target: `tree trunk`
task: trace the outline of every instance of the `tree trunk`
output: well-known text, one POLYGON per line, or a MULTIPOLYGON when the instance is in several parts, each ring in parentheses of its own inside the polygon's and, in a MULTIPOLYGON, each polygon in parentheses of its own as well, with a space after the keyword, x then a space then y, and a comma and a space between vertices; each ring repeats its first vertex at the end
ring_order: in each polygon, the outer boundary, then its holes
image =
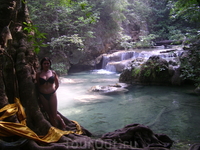
MULTIPOLYGON (((28 40, 29 33, 22 29, 25 27, 24 22, 31 23, 31 21, 29 18, 28 10, 26 5, 26 1, 16 0, 1 0, 0 5, 1 12, 0 15, 1 26, 0 27, 1 34, 0 41, 0 93, 0 108, 2 108, 6 105, 10 103, 14 103, 14 98, 17 97, 19 98, 25 110, 27 122, 27 126, 39 135, 46 135, 50 129, 51 125, 45 116, 44 116, 39 107, 37 93, 35 87, 35 74, 39 65, 37 57, 33 50, 32 42, 28 40)), ((62 116, 68 126, 69 129, 76 127, 75 124, 63 116, 62 116)), ((16 116, 10 117, 3 121, 18 122, 17 118, 16 116)), ((87 130, 83 129, 87 135, 91 135, 87 130)))
POLYGON ((32 43, 27 40, 28 33, 25 33, 23 29, 24 27, 23 22, 29 23, 31 22, 28 17, 28 11, 26 5, 20 0, 15 1, 9 0, 2 0, 0 4, 4 11, 4 14, 1 14, 1 25, 4 25, 0 28, 2 37, 1 42, 2 51, 1 58, 2 77, 4 80, 4 82, 1 82, 5 90, 5 94, 7 98, 9 103, 13 103, 15 96, 19 98, 25 110, 27 117, 27 122, 28 126, 35 130, 35 131, 39 129, 39 132, 43 133, 43 134, 47 132, 50 125, 48 122, 44 123, 45 119, 43 118, 38 106, 36 92, 34 83, 36 68, 38 65, 38 61, 36 56, 33 50, 32 43), (9 29, 13 39, 9 39, 9 29), (41 124, 43 124, 43 129, 37 127, 41 127, 41 124), (35 68, 32 66, 36 66, 35 68))

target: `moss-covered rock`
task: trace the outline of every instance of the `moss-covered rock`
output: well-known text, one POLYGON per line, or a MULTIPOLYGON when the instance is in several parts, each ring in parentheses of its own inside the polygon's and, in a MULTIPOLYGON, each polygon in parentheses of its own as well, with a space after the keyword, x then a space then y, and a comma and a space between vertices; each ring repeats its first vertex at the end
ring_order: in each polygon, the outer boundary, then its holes
POLYGON ((152 56, 143 64, 142 65, 139 73, 139 77, 136 73, 136 77, 138 77, 140 82, 145 83, 162 84, 168 84, 170 80, 169 70, 169 66, 167 61, 158 56, 152 56))
POLYGON ((126 69, 121 73, 120 78, 119 77, 120 82, 131 83, 147 84, 156 85, 167 85, 171 84, 176 85, 181 83, 181 80, 179 74, 176 73, 177 71, 171 67, 169 66, 168 62, 164 59, 156 55, 152 56, 145 62, 139 66, 132 66, 131 68, 127 69, 126 69), (175 82, 175 81, 179 81, 180 82, 175 82))

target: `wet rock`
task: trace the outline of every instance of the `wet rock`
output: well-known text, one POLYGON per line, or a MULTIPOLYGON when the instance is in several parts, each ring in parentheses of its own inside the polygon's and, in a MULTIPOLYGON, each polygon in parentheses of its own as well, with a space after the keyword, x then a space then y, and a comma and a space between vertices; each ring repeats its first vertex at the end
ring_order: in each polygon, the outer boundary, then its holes
POLYGON ((115 84, 106 86, 102 86, 98 85, 92 87, 87 91, 91 92, 95 92, 101 94, 119 94, 128 92, 128 89, 123 88, 128 85, 124 84, 117 83, 115 84))
POLYGON ((132 75, 132 70, 130 69, 125 69, 121 74, 119 78, 119 81, 122 82, 128 83, 131 84, 134 79, 132 75))
POLYGON ((146 84, 157 85, 179 85, 183 82, 182 81, 180 77, 180 69, 170 66, 168 62, 164 59, 157 55, 153 55, 145 62, 139 66, 132 66, 129 68, 124 70, 121 74, 119 78, 119 79, 120 82, 131 83, 146 84))
POLYGON ((139 80, 142 82, 146 82, 156 84, 168 84, 170 80, 169 70, 169 66, 167 61, 164 59, 158 56, 151 56, 141 67, 140 75, 139 76, 139 80))
POLYGON ((200 95, 200 87, 198 87, 194 90, 197 95, 200 95))
POLYGON ((183 81, 181 77, 181 72, 180 68, 176 68, 178 69, 174 69, 174 72, 172 77, 171 80, 172 85, 181 85, 181 84, 183 81))
POLYGON ((82 104, 80 105, 84 104, 88 104, 101 103, 114 100, 112 97, 101 95, 97 94, 99 95, 91 95, 87 94, 89 95, 81 95, 74 98, 76 104, 82 104))
POLYGON ((120 74, 123 70, 128 64, 129 62, 130 64, 131 60, 122 60, 124 61, 113 62, 109 62, 106 67, 106 69, 107 69, 113 72, 120 72, 120 74))

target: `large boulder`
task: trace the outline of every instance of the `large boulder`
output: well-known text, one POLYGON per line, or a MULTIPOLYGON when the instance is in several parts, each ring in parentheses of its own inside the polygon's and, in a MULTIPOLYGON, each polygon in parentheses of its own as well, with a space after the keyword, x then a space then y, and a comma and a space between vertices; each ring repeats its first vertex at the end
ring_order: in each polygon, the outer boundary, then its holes
POLYGON ((159 56, 155 55, 153 56, 152 56, 145 62, 139 66, 133 66, 130 68, 124 70, 121 74, 119 80, 120 82, 131 83, 149 84, 154 85, 167 85, 171 84, 175 85, 179 85, 181 84, 180 71, 181 70, 171 67, 167 61, 159 56))
POLYGON ((167 83, 167 85, 170 81, 169 68, 168 62, 164 59, 158 56, 152 56, 141 66, 140 75, 139 73, 139 78, 140 82, 148 83, 159 84, 167 83))

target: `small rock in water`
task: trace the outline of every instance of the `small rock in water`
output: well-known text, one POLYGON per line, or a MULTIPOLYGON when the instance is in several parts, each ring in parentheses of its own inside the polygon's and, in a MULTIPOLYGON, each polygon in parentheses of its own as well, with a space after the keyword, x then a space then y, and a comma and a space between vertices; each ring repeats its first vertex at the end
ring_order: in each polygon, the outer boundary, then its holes
POLYGON ((128 86, 129 85, 121 83, 117 83, 115 84, 106 86, 102 86, 98 85, 92 87, 87 91, 92 92, 97 92, 101 94, 119 94, 128 92, 130 90, 123 88, 128 86))
POLYGON ((113 99, 113 98, 108 96, 100 95, 80 95, 82 96, 78 96, 74 98, 76 104, 91 104, 105 102, 114 100, 113 99))

